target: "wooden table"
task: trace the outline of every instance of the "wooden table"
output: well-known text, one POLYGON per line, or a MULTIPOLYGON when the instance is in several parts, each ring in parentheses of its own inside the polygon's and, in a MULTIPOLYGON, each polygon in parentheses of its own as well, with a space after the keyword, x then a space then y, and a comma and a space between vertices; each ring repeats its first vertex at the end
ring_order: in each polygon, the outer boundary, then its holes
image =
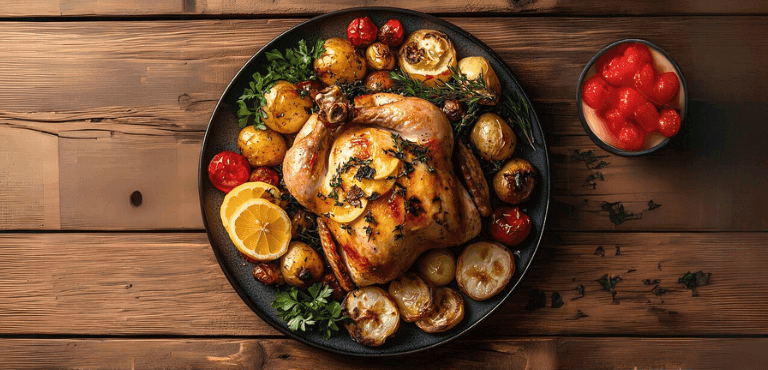
POLYGON ((352 2, 331 0, 312 5, 293 0, 35 0, 4 0, 0 5, 0 230, 0 368, 201 368, 212 369, 247 368, 466 368, 593 369, 762 368, 768 360, 768 247, 768 148, 768 71, 768 4, 762 1, 573 1, 445 1, 438 7, 401 0, 368 3, 432 12, 476 35, 504 58, 532 99, 546 133, 552 165, 553 194, 545 239, 522 288, 494 315, 470 333, 442 347, 415 355, 372 361, 340 356, 312 348, 286 337, 259 319, 240 299, 221 272, 203 229, 197 192, 197 169, 202 137, 213 108, 228 82, 243 64, 269 40, 310 16, 351 6, 352 2), (575 108, 576 81, 587 60, 607 43, 626 37, 646 38, 665 49, 683 69, 689 88, 691 110, 682 133, 667 148, 645 158, 611 156, 594 145, 581 127, 575 108), (617 202, 643 218, 613 224, 604 205, 617 202), (678 282, 686 273, 700 271, 710 279, 693 290, 678 282), (131 205, 132 193, 141 192, 141 206, 131 205), (562 306, 552 303, 555 292, 562 298, 562 306), (599 280, 613 278, 615 285, 604 286, 599 280))

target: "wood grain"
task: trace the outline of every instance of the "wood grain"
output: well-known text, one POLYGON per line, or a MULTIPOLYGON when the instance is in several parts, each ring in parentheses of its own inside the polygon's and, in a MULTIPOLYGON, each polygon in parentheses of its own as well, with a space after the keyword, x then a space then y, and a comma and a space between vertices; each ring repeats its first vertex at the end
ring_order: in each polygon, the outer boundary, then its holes
MULTIPOLYGON (((764 188, 768 187, 768 164, 760 160, 768 154, 760 139, 768 134, 765 86, 768 82, 763 65, 767 17, 693 17, 589 18, 540 17, 509 20, 505 18, 447 18, 488 44, 504 58, 533 100, 547 134, 552 160, 553 210, 550 227, 566 230, 767 230, 764 188), (631 159, 612 156, 600 158, 610 165, 599 170, 592 169, 574 153, 604 154, 585 136, 575 110, 575 84, 586 61, 605 44, 623 37, 643 37, 659 44, 677 59, 687 78, 691 101, 690 123, 670 147, 653 156, 631 159), (650 200, 663 205, 653 213, 644 213, 644 219, 614 226, 600 206, 605 202, 623 202, 629 212, 641 212, 650 200), (592 186, 586 179, 599 173, 604 177, 592 186)), ((0 87, 0 137, 20 137, 18 146, 1 145, 0 182, 13 185, 0 187, 0 229, 201 229, 202 223, 196 212, 197 153, 210 113, 227 83, 248 58, 269 40, 301 20, 269 20, 265 19, 131 22, 0 22, 0 38, 7 40, 1 52, 0 80, 7 82, 0 87), (135 190, 147 195, 141 208, 129 207, 128 196, 135 190), (45 171, 28 164, 45 157, 45 171), (21 206, 19 194, 32 194, 21 206)))
POLYGON ((351 7, 364 6, 377 6, 400 7, 429 13, 452 14, 490 14, 505 13, 538 14, 603 15, 619 15, 630 14, 641 15, 700 14, 765 14, 768 10, 764 2, 757 0, 744 0, 736 2, 725 2, 713 0, 696 1, 688 0, 662 3, 650 0, 608 2, 596 0, 581 1, 565 0, 502 1, 498 0, 468 2, 453 0, 441 2, 439 8, 430 2, 411 2, 402 0, 388 1, 369 1, 362 3, 345 0, 325 2, 304 2, 297 0, 275 1, 255 0, 160 0, 37 0, 34 7, 21 0, 9 0, 0 4, 0 17, 40 17, 97 16, 171 16, 210 15, 214 16, 291 15, 307 15, 323 13, 351 7))
POLYGON ((630 338, 584 338, 550 337, 539 338, 480 340, 459 340, 419 354, 372 360, 339 355, 313 349, 290 339, 78 339, 14 339, 0 342, 0 367, 19 369, 57 368, 120 369, 157 369, 180 368, 231 369, 304 369, 311 365, 311 369, 391 369, 421 369, 425 368, 464 369, 481 364, 484 369, 530 369, 543 370, 566 369, 683 369, 759 369, 767 360, 768 339, 727 339, 630 338))
MULTIPOLYGON (((476 338, 521 335, 553 335, 592 334, 665 336, 672 335, 768 335, 768 299, 768 284, 763 277, 768 258, 768 233, 557 233, 549 232, 521 288, 501 309, 467 336, 476 338), (709 284, 692 290, 677 282, 688 271, 710 273, 709 284), (621 278, 609 292, 598 282, 604 275, 621 278), (545 296, 545 307, 534 306, 529 298, 536 290, 545 296), (552 308, 552 295, 557 292, 565 303, 559 308, 552 308), (583 286, 584 296, 580 298, 578 286, 583 286), (599 246, 604 256, 595 253, 599 246)), ((226 280, 203 233, 67 233, 19 234, 0 234, 0 334, 9 335, 238 335, 274 335, 279 334, 249 310, 226 280)))

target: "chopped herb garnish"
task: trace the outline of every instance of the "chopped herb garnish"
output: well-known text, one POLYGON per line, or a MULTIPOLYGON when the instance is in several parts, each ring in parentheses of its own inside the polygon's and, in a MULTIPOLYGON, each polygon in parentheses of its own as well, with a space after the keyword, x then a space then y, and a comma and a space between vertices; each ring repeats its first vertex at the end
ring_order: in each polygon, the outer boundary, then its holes
POLYGON ((341 223, 340 228, 344 230, 350 235, 351 235, 353 228, 348 225, 344 224, 342 224, 341 223))
POLYGON ((654 201, 653 200, 649 200, 648 204, 648 210, 653 210, 658 208, 662 206, 661 204, 654 203, 654 201))
POLYGON ((320 331, 326 340, 339 330, 338 323, 349 319, 342 315, 342 309, 339 302, 328 300, 334 290, 329 286, 324 286, 320 283, 316 283, 309 287, 306 293, 294 287, 284 291, 277 292, 271 306, 277 311, 277 315, 282 321, 287 323, 288 328, 293 331, 320 331))
POLYGON ((402 238, 403 238, 403 225, 397 225, 396 227, 395 225, 394 231, 395 237, 394 235, 394 240, 398 240, 402 238))
POLYGON ((553 292, 551 295, 551 307, 554 308, 559 308, 563 306, 564 302, 561 296, 558 292, 553 292))
POLYGON ((620 276, 611 277, 613 276, 606 274, 598 280, 598 283, 602 286, 604 290, 608 291, 612 291, 617 283, 623 280, 620 276))
POLYGON ((602 210, 609 212, 609 219, 616 225, 620 224, 627 220, 642 219, 642 213, 637 214, 633 213, 627 213, 624 209, 624 205, 620 202, 608 203, 610 202, 603 202, 601 206, 602 210))
POLYGON ((684 285, 690 289, 694 289, 699 286, 709 285, 708 284, 711 274, 712 273, 705 273, 701 270, 694 273, 688 272, 681 277, 678 282, 684 285))
POLYGON ((369 179, 373 178, 376 172, 376 170, 368 165, 369 164, 364 164, 359 167, 354 177, 356 180, 361 181, 364 179, 369 179))

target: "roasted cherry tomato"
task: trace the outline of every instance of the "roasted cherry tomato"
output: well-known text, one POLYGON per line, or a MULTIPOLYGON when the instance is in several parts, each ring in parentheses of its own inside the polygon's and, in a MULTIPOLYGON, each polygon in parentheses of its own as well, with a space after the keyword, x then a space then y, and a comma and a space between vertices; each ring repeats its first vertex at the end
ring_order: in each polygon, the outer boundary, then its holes
POLYGON ((306 94, 314 101, 315 96, 319 93, 319 91, 323 89, 323 85, 319 82, 314 80, 307 80, 299 82, 295 85, 300 94, 306 94))
POLYGON ((368 46, 376 40, 378 31, 377 27, 369 17, 355 18, 348 26, 347 33, 348 39, 353 46, 357 47, 368 46))
POLYGON ((215 155, 208 166, 208 171, 209 179, 215 187, 223 192, 227 193, 236 187, 248 181, 251 171, 251 167, 247 159, 243 156, 237 153, 229 151, 224 151, 215 155))
POLYGON ((259 181, 275 186, 279 185, 279 178, 277 172, 273 170, 268 167, 256 167, 251 174, 248 181, 253 182, 259 181))
POLYGON ((514 246, 519 244, 525 240, 530 233, 532 227, 531 218, 516 207, 501 207, 496 209, 491 214, 488 229, 493 239, 508 246, 514 246))
POLYGON ((403 43, 404 35, 403 27, 398 19, 390 19, 379 29, 378 36, 379 41, 391 47, 396 47, 403 43))

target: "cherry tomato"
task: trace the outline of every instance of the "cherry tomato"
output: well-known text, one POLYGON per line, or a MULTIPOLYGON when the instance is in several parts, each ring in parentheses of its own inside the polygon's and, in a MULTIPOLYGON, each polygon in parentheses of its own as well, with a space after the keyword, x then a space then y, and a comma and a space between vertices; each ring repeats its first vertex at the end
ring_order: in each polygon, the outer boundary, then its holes
POLYGON ((237 153, 229 151, 224 151, 215 155, 209 164, 208 169, 209 179, 215 187, 225 193, 227 193, 236 187, 248 181, 251 171, 251 167, 247 159, 243 156, 237 153))
POLYGON ((259 181, 275 186, 279 185, 279 178, 277 172, 273 170, 268 167, 258 167, 253 170, 248 181, 253 182, 259 181))
POLYGON ((532 227, 531 218, 516 207, 510 207, 506 206, 495 209, 491 214, 489 222, 488 229, 493 239, 508 246, 514 246, 519 244, 525 240, 530 233, 532 227))
POLYGON ((658 123, 658 127, 661 134, 662 134, 666 137, 671 137, 677 134, 680 128, 681 122, 681 118, 676 110, 670 109, 664 109, 661 113, 658 123))
POLYGON ((390 19, 379 29, 378 36, 379 41, 391 47, 396 47, 400 45, 403 41, 404 35, 403 27, 398 19, 390 19))
POLYGON ((348 39, 353 46, 357 47, 368 46, 376 40, 378 31, 377 27, 369 17, 355 18, 348 26, 347 33, 348 39))
POLYGON ((642 129, 632 123, 628 123, 628 124, 621 128, 617 136, 618 136, 617 147, 624 150, 631 151, 636 151, 642 149, 645 140, 646 134, 642 129))

